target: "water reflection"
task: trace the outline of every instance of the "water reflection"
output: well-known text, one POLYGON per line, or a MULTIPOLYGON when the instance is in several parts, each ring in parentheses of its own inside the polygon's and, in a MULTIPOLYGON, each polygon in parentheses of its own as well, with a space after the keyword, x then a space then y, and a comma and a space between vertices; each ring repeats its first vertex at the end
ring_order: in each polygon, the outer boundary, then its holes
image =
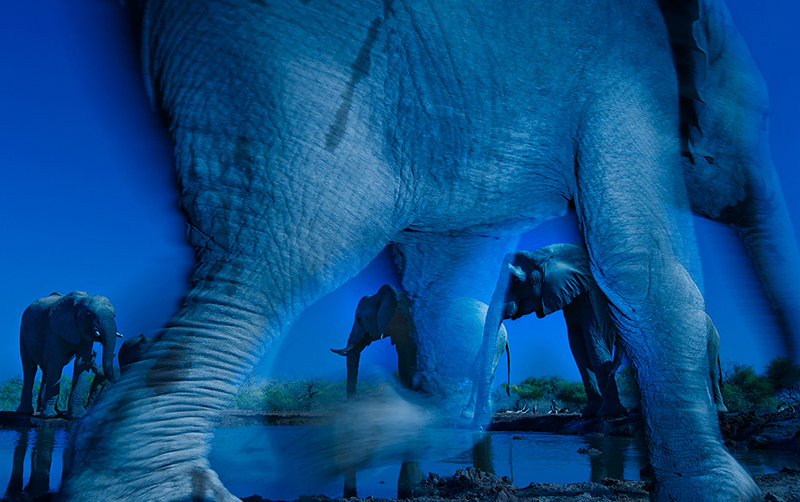
MULTIPOLYGON (((7 433, 16 434, 11 461, 12 465, 9 481, 2 500, 31 500, 59 487, 59 482, 51 486, 51 469, 53 465, 54 451, 62 452, 65 444, 66 433, 63 429, 49 428, 42 428, 34 429, 23 428, 3 431, 7 433), (30 457, 28 482, 24 485, 25 459, 30 457)), ((56 455, 58 467, 55 475, 60 478, 61 464, 60 455, 56 455)))
MULTIPOLYGON (((317 471, 308 472, 308 458, 318 436, 312 427, 262 427, 217 428, 210 457, 211 465, 232 492, 241 497, 257 494, 277 500, 293 500, 304 494, 319 494, 331 497, 352 496, 383 498, 407 498, 414 495, 413 488, 430 472, 450 477, 457 469, 473 466, 500 476, 508 476, 516 486, 524 487, 531 483, 573 483, 591 480, 597 482, 607 477, 634 480, 639 479, 639 470, 646 465, 646 454, 642 442, 628 438, 593 436, 562 436, 544 433, 506 432, 476 433, 460 430, 433 430, 423 448, 411 454, 405 451, 359 467, 358 471, 341 472, 332 479, 326 479, 317 471)), ((6 482, 3 500, 13 501, 30 500, 59 488, 62 469, 62 456, 68 437, 66 429, 22 429, 0 429, 0 489, 6 482)), ((777 472, 783 467, 800 469, 800 456, 777 452, 754 450, 732 451, 739 462, 753 475, 777 472)))
MULTIPOLYGON (((416 492, 416 487, 426 476, 423 472, 419 461, 405 461, 401 462, 397 483, 397 499, 410 499, 422 494, 416 492)), ((494 474, 492 446, 492 435, 487 433, 473 433, 473 444, 471 450, 472 461, 471 466, 494 474)), ((357 482, 357 470, 349 467, 344 474, 344 481, 343 498, 358 497, 357 482)), ((426 457, 419 460, 427 460, 426 457)), ((425 452, 421 452, 423 457, 425 452)))

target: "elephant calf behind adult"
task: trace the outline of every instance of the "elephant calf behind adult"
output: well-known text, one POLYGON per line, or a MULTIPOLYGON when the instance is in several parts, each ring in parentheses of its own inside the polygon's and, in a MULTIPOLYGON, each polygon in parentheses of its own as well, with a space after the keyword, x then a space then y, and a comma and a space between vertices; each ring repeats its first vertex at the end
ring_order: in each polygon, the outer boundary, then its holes
POLYGON ((88 374, 92 361, 92 346, 95 341, 101 342, 103 349, 103 371, 109 380, 114 381, 113 359, 117 334, 114 308, 109 300, 100 294, 92 296, 80 291, 74 291, 66 295, 55 293, 33 302, 23 313, 20 330, 20 352, 23 369, 23 385, 18 413, 33 414, 32 395, 34 379, 38 366, 43 372, 37 407, 40 412, 40 418, 50 418, 57 414, 55 409, 60 387, 59 383, 63 367, 75 357, 72 385, 67 412, 67 418, 77 418, 84 413, 84 396, 88 374))

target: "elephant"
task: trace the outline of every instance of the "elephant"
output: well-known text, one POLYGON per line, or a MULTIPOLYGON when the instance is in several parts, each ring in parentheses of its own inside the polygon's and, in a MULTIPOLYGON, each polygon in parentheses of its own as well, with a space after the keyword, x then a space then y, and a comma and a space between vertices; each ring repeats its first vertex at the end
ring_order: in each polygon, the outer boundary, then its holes
POLYGON ((356 309, 354 322, 345 349, 330 349, 335 353, 347 357, 347 399, 356 396, 358 371, 361 352, 372 342, 388 337, 396 349, 398 356, 398 373, 400 384, 407 389, 413 388, 413 377, 416 372, 416 352, 413 322, 410 312, 410 303, 407 293, 398 291, 390 284, 382 285, 376 294, 363 296, 359 301, 356 309))
MULTIPOLYGON (((398 292, 391 284, 384 284, 375 295, 367 295, 361 298, 356 309, 354 323, 345 348, 331 350, 336 353, 347 357, 347 398, 355 397, 359 362, 361 351, 374 341, 389 337, 398 354, 398 371, 400 384, 405 388, 414 390, 431 388, 421 384, 416 365, 416 340, 421 339, 415 329, 410 309, 410 301, 406 292, 398 292)), ((434 374, 455 380, 462 379, 462 383, 448 386, 470 391, 470 401, 475 401, 475 390, 471 383, 476 379, 469 373, 477 369, 479 355, 476 350, 480 344, 469 340, 469 334, 474 336, 482 331, 488 306, 474 299, 457 298, 446 308, 445 317, 452 315, 454 337, 448 347, 441 352, 448 357, 438 360, 434 374), (453 362, 467 371, 460 371, 447 368, 453 362)), ((495 369, 507 345, 507 333, 502 326, 494 352, 494 365, 495 369)), ((445 396, 449 400, 453 400, 453 396, 445 396)))
POLYGON ((146 352, 154 340, 141 334, 137 336, 127 339, 121 345, 117 357, 121 375, 125 373, 129 370, 131 364, 144 359, 146 352))
MULTIPOLYGON (((468 297, 491 305, 499 266, 523 233, 575 209, 592 271, 640 381, 649 458, 656 472, 653 499, 757 500, 760 489, 724 447, 708 389, 705 316, 691 210, 740 229, 783 324, 785 345, 798 341, 800 262, 793 230, 767 148, 767 100, 763 82, 722 0, 701 0, 673 13, 667 0, 413 2, 404 0, 266 2, 246 0, 133 0, 146 91, 171 133, 180 198, 196 260, 184 302, 144 357, 77 423, 67 452, 60 499, 236 500, 207 463, 208 440, 218 417, 242 380, 300 311, 360 272, 387 246, 391 247, 418 334, 417 367, 421 390, 450 397, 461 379, 433 374, 454 337, 445 307, 451 298, 468 297)), ((455 416, 473 415, 473 426, 488 424, 494 339, 469 333, 481 355, 474 411, 465 393, 455 416)), ((464 370, 451 364, 440 371, 464 370)))
MULTIPOLYGON (((503 285, 507 288, 503 295, 502 318, 515 320, 534 312, 539 319, 560 310, 564 315, 570 347, 581 376, 587 396, 587 405, 582 411, 583 416, 617 416, 626 414, 627 410, 620 402, 614 373, 620 364, 623 352, 616 328, 611 318, 606 299, 591 275, 588 253, 583 246, 576 244, 555 244, 533 251, 515 251, 506 257, 501 274, 509 274, 498 281, 498 285, 503 285)), ((490 305, 490 310, 499 307, 490 305)))
MULTIPOLYGON (((614 374, 621 364, 624 350, 608 308, 608 300, 598 287, 591 274, 588 252, 581 244, 554 244, 532 251, 519 250, 509 254, 504 261, 498 286, 507 288, 493 296, 503 304, 490 306, 490 310, 499 309, 502 313, 502 318, 515 320, 534 312, 539 319, 562 309, 567 326, 570 347, 582 378, 588 399, 583 415, 615 416, 628 413, 620 402, 614 374)), ((705 323, 708 335, 707 350, 713 400, 718 412, 727 411, 720 388, 719 334, 707 313, 705 323)))
POLYGON ((20 352, 23 370, 23 383, 18 413, 33 414, 32 395, 33 385, 37 367, 42 370, 42 379, 37 406, 40 418, 51 418, 57 416, 56 405, 59 394, 62 369, 70 360, 75 359, 71 391, 66 416, 72 420, 85 414, 84 404, 88 372, 93 362, 92 347, 94 342, 101 342, 103 349, 102 367, 106 376, 112 383, 114 379, 113 361, 116 339, 118 335, 115 319, 115 310, 108 298, 101 295, 91 296, 83 291, 74 291, 66 295, 55 292, 30 304, 23 313, 20 330, 20 352))

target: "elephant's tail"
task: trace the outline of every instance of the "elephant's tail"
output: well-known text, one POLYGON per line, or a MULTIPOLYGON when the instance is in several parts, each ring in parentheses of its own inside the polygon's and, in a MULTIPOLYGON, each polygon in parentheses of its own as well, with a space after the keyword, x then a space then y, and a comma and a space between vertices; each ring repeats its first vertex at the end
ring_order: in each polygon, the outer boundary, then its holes
POLYGON ((505 347, 505 351, 507 356, 507 384, 506 391, 508 396, 510 396, 510 381, 511 361, 510 350, 508 342, 506 341, 505 347))

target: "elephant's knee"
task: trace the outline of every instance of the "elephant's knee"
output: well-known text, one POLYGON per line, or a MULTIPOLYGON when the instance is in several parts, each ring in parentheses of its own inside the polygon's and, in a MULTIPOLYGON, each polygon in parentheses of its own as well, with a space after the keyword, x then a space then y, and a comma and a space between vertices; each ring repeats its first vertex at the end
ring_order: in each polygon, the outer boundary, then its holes
POLYGON ((637 252, 628 252, 605 265, 599 265, 600 272, 596 279, 602 290, 613 305, 627 316, 638 317, 643 314, 649 316, 659 316, 665 304, 682 309, 691 308, 704 309, 704 303, 699 290, 684 266, 679 263, 672 254, 644 250, 637 252))

